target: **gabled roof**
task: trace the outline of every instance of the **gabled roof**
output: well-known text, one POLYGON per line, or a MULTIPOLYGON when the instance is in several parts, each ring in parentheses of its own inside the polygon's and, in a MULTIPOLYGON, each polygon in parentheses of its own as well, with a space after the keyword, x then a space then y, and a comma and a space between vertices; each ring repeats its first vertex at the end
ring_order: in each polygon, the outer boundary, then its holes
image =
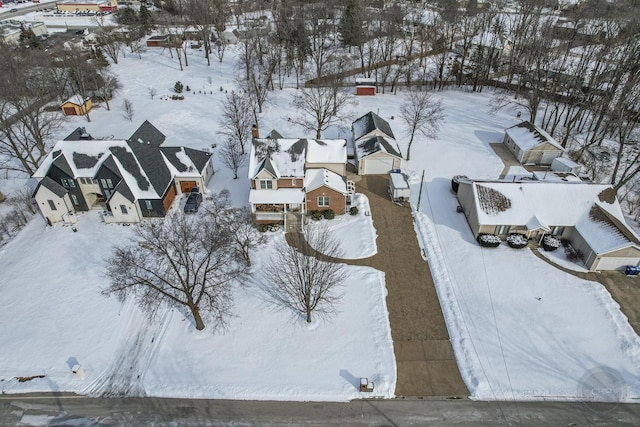
POLYGON ((284 139, 284 136, 276 130, 274 129, 265 137, 268 139, 284 139))
POLYGON ((48 177, 44 177, 38 184, 33 194, 34 196, 38 191, 41 186, 46 188, 52 192, 57 196, 61 198, 68 192, 63 186, 52 179, 48 177))
POLYGON ((561 145, 552 137, 546 132, 537 126, 527 121, 524 121, 505 130, 506 133, 517 146, 524 151, 529 150, 543 143, 548 143, 563 152, 564 150, 561 145))
POLYGON ((206 167, 211 158, 211 154, 207 152, 192 149, 184 147, 160 147, 160 150, 168 163, 174 170, 173 172, 177 175, 187 175, 201 174, 206 167))
POLYGON ((56 166, 66 174, 71 177, 72 177, 76 176, 71 168, 69 163, 65 157, 66 156, 60 155, 52 162, 52 166, 56 166))
POLYGON ((158 147, 166 140, 166 136, 161 132, 146 119, 142 124, 131 136, 127 142, 151 145, 158 147))
POLYGON ((78 106, 82 106, 89 98, 84 99, 80 96, 78 95, 74 95, 69 98, 69 99, 62 103, 62 105, 67 104, 65 103, 70 103, 78 106))
POLYGON ((602 254, 632 246, 640 246, 640 242, 627 226, 604 209, 599 204, 594 204, 589 211, 585 213, 575 226, 577 231, 582 235, 592 249, 597 254, 602 254))
POLYGON ((123 179, 115 186, 114 191, 111 196, 107 202, 111 199, 116 192, 122 194, 125 198, 131 202, 135 202, 136 198, 128 185, 125 179, 123 179))
POLYGON ((388 122, 373 112, 368 112, 368 113, 354 121, 352 125, 353 127, 353 135, 354 141, 358 140, 364 136, 377 129, 389 138, 395 140, 395 137, 388 122))
POLYGON ((356 148, 357 156, 359 159, 378 152, 388 153, 397 157, 401 157, 398 145, 394 140, 389 140, 379 136, 376 136, 371 138, 356 142, 356 148))
MULTIPOLYGON (((143 143, 130 141, 128 145, 133 153, 132 157, 134 157, 144 171, 149 181, 159 196, 163 195, 173 179, 173 177, 158 146, 151 144, 148 145, 143 143)), ((145 190, 144 186, 144 182, 139 182, 139 187, 145 190)))
POLYGON ((94 139, 91 135, 87 133, 85 128, 83 127, 78 127, 72 132, 63 140, 68 141, 90 140, 94 139))
POLYGON ((324 186, 339 192, 343 194, 347 194, 346 183, 344 178, 335 172, 322 168, 316 169, 307 169, 304 181, 304 185, 306 192, 308 192, 324 186))

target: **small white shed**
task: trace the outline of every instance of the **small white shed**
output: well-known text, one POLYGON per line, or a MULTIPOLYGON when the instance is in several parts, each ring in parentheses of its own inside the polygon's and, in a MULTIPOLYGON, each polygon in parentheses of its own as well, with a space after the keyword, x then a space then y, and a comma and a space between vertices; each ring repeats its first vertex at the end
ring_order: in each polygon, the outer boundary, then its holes
POLYGON ((582 165, 566 157, 558 157, 553 160, 551 166, 551 171, 560 172, 568 172, 572 173, 577 176, 581 173, 582 165))
POLYGON ((403 202, 409 200, 410 194, 410 188, 405 176, 401 173, 394 172, 389 174, 390 175, 389 186, 389 192, 390 196, 393 201, 398 201, 403 202))

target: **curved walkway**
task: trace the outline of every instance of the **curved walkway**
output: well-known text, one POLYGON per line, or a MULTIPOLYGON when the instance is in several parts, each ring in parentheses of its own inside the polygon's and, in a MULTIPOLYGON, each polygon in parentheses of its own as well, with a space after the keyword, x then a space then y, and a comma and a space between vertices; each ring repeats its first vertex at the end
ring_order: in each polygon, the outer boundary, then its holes
POLYGON ((536 256, 554 267, 568 274, 570 274, 581 279, 592 281, 600 282, 600 277, 598 273, 592 272, 583 272, 577 271, 564 267, 541 254, 538 248, 530 248, 531 252, 536 256))
MULTIPOLYGON (((368 266, 384 272, 387 291, 387 304, 397 366, 396 396, 462 397, 468 397, 468 392, 459 372, 428 263, 421 256, 410 208, 400 207, 390 201, 387 194, 388 180, 387 176, 368 176, 361 179, 357 184, 357 191, 368 197, 372 216, 378 236, 377 241, 378 252, 369 258, 353 260, 332 259, 350 265, 368 266)), ((303 253, 313 256, 317 252, 297 236, 287 232, 287 241, 303 253)))

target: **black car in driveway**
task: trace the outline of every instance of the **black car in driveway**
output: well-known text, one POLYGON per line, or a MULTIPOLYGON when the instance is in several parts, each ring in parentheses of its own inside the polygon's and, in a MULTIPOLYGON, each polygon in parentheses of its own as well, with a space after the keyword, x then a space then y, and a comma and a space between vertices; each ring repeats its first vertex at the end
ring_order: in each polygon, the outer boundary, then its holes
POLYGON ((193 213, 197 212, 201 203, 203 199, 202 195, 199 191, 199 188, 196 187, 192 188, 184 207, 184 213, 193 213))

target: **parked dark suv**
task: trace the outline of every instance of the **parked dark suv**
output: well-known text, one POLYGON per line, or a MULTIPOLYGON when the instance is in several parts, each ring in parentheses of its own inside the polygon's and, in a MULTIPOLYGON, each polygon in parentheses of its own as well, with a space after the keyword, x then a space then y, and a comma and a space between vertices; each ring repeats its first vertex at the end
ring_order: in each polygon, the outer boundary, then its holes
POLYGON ((199 192, 199 188, 196 187, 192 188, 184 207, 184 213, 193 213, 197 212, 201 203, 203 198, 201 193, 199 192))

